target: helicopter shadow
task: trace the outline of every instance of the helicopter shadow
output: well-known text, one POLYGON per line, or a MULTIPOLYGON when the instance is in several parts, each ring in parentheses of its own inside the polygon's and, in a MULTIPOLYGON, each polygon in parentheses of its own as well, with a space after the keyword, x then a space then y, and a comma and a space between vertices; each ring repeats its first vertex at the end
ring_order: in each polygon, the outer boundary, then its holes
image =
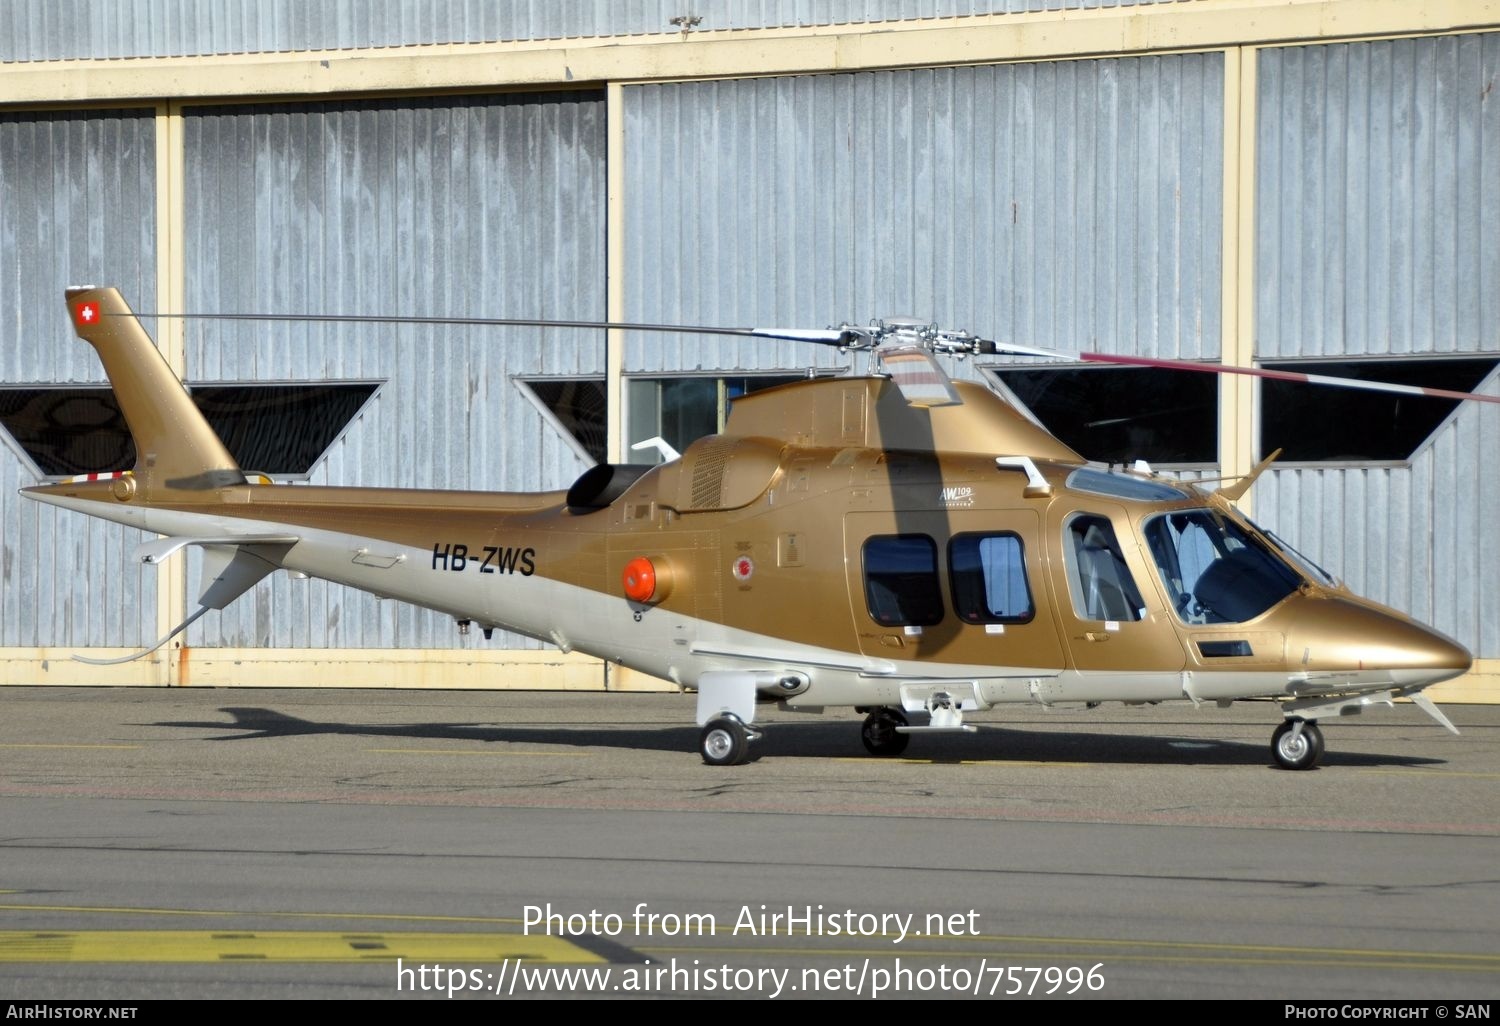
MULTIPOLYGON (((1059 764, 1221 766, 1273 766, 1266 744, 1182 735, 1015 729, 983 724, 976 734, 916 736, 903 759, 933 764, 1059 764)), ((303 719, 262 707, 221 707, 233 721, 168 721, 151 726, 236 732, 204 739, 212 742, 245 741, 306 736, 348 736, 396 739, 544 745, 660 752, 678 755, 696 754, 700 729, 695 726, 514 725, 434 723, 371 724, 303 719)), ((767 757, 829 759, 868 758, 871 763, 890 761, 866 756, 859 742, 859 720, 811 722, 775 722, 751 748, 751 763, 767 757)), ((1330 750, 1321 763, 1328 767, 1415 767, 1444 765, 1447 759, 1330 750)))

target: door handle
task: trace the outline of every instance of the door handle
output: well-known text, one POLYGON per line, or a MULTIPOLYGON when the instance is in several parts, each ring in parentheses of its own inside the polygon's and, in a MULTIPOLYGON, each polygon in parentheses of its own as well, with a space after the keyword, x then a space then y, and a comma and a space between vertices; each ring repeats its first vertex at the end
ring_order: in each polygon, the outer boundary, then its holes
POLYGON ((1084 639, 1091 642, 1104 642, 1109 640, 1112 635, 1108 632, 1101 632, 1089 631, 1084 634, 1084 639))

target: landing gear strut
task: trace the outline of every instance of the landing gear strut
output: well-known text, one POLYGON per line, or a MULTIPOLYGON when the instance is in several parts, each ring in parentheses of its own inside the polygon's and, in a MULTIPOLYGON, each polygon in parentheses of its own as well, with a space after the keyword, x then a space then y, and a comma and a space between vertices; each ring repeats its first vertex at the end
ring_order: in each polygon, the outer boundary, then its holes
POLYGON ((872 710, 863 723, 861 739, 869 754, 881 757, 897 757, 906 750, 910 739, 908 734, 897 731, 896 727, 904 727, 909 724, 903 710, 889 707, 872 710))
POLYGON ((707 671, 698 679, 697 722, 703 726, 700 736, 700 753, 705 763, 714 766, 729 766, 743 764, 749 756, 749 744, 764 735, 751 725, 755 717, 757 692, 761 687, 778 683, 778 679, 770 675, 747 671, 707 671))
POLYGON ((1292 770, 1310 770, 1317 765, 1324 753, 1324 741, 1322 733, 1315 720, 1286 719, 1276 729, 1273 735, 1271 748, 1275 760, 1282 768, 1292 770))

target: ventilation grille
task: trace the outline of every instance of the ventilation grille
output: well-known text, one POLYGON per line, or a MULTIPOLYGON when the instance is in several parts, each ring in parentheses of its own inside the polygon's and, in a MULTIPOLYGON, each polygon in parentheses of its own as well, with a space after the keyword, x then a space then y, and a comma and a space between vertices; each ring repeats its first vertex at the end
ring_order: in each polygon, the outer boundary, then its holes
POLYGON ((734 444, 731 440, 716 440, 704 444, 695 461, 692 488, 692 509, 714 509, 722 506, 723 485, 725 472, 734 444))

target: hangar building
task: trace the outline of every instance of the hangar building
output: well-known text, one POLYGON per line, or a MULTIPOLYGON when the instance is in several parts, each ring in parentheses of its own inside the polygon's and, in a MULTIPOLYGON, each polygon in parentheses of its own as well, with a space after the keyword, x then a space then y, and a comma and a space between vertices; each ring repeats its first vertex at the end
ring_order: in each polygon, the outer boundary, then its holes
MULTIPOLYGON (((139 533, 22 500, 15 490, 42 479, 130 465, 94 354, 72 336, 61 294, 68 283, 117 284, 138 311, 370 314, 821 326, 901 313, 1032 345, 1305 370, 1500 393, 1500 10, 1498 0, 378 0, 14 0, 0 7, 0 682, 630 688, 652 683, 519 636, 461 637, 447 617, 280 573, 155 657, 100 670, 69 661, 72 652, 117 655, 148 645, 184 616, 197 556, 152 569, 132 560, 139 533)), ((311 322, 147 321, 159 344, 246 465, 283 479, 335 484, 521 490, 564 488, 585 468, 657 433, 680 445, 717 427, 734 396, 785 377, 845 368, 851 357, 788 343, 595 330, 363 324, 334 319, 311 322)), ((1476 671, 1433 694, 1452 701, 1500 697, 1500 408, 1421 402, 1199 374, 998 363, 964 371, 1007 391, 1091 458, 1148 460, 1193 478, 1240 474, 1277 446, 1286 453, 1252 493, 1256 517, 1367 595, 1453 634, 1477 655, 1476 671)))

